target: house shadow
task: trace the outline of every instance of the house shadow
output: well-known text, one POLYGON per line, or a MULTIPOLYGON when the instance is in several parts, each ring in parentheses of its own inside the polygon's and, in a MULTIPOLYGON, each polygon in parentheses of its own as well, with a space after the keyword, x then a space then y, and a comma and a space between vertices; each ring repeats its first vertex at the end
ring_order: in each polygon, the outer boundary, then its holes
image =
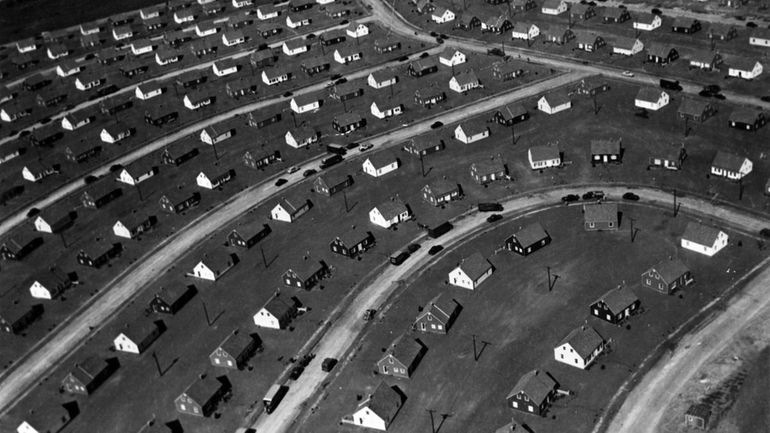
POLYGON ((623 215, 624 213, 621 211, 618 211, 618 216, 617 214, 618 222, 618 228, 619 230, 622 225, 623 215))

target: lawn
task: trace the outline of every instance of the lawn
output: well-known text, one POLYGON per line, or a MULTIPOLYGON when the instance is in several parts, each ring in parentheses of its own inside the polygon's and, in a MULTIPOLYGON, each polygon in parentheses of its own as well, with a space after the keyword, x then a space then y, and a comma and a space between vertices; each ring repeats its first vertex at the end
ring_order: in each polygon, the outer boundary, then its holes
POLYGON ((749 245, 746 238, 734 234, 729 249, 711 259, 682 251, 677 242, 688 218, 673 219, 656 209, 621 204, 622 218, 620 232, 584 232, 579 207, 560 207, 508 221, 449 252, 420 276, 406 282, 406 288, 385 306, 382 320, 375 322, 350 356, 352 360, 328 387, 321 403, 298 431, 336 432, 357 430, 338 426, 339 418, 354 411, 358 396, 363 396, 384 377, 373 372, 375 363, 392 340, 403 333, 421 340, 429 349, 410 380, 384 379, 388 384, 397 385, 408 398, 389 430, 397 432, 430 429, 429 409, 435 410, 437 425, 441 414, 448 414, 442 429, 492 431, 510 420, 511 415, 536 431, 589 431, 616 389, 669 332, 728 287, 737 275, 724 269, 748 270, 763 254, 754 247, 736 247, 738 239, 749 245), (505 397, 521 375, 534 368, 549 372, 572 396, 557 400, 544 419, 506 409, 505 397), (553 361, 552 348, 572 329, 586 323, 596 329, 611 345, 611 351, 586 372, 553 361), (697 282, 676 296, 665 296, 640 288, 639 275, 658 260, 679 256, 692 270, 697 282), (621 283, 632 289, 641 300, 644 313, 629 320, 628 327, 618 327, 588 316, 588 305, 605 292, 621 283), (409 329, 421 306, 441 291, 453 297, 464 308, 447 336, 423 335, 409 329), (446 285, 447 273, 463 258, 477 251, 488 257, 496 272, 474 292, 446 285), (553 238, 552 244, 526 258, 499 249, 505 238, 519 227, 538 220, 553 238), (642 232, 630 243, 628 219, 632 217, 642 232), (558 277, 552 292, 548 290, 546 266, 558 277), (474 361, 473 337, 481 354, 474 361))

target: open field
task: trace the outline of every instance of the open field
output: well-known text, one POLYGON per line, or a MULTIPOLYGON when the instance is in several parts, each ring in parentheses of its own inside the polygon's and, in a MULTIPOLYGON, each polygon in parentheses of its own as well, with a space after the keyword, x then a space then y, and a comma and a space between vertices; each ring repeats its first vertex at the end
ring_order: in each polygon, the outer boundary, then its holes
POLYGON ((443 260, 406 284, 404 290, 388 305, 350 356, 351 361, 328 387, 322 402, 299 431, 356 431, 338 425, 339 418, 355 410, 356 395, 364 395, 384 377, 372 373, 374 364, 382 355, 382 349, 403 332, 424 342, 429 349, 410 380, 383 379, 403 390, 408 399, 388 431, 411 431, 431 428, 427 409, 435 409, 437 425, 441 414, 448 414, 443 429, 491 431, 510 420, 511 416, 538 431, 588 431, 606 406, 607 400, 643 359, 671 330, 722 291, 742 272, 764 254, 754 247, 730 247, 722 257, 707 258, 684 252, 677 244, 687 218, 673 219, 656 209, 621 204, 622 217, 620 232, 585 233, 579 207, 560 207, 504 223, 444 255, 443 260), (551 373, 563 388, 574 392, 573 396, 557 400, 544 419, 505 409, 505 397, 521 375, 534 367, 551 373), (584 323, 594 326, 605 339, 611 340, 611 351, 586 372, 554 362, 552 348, 572 329, 584 323), (588 305, 607 290, 623 282, 641 298, 644 313, 630 319, 628 328, 611 325, 588 316, 588 305), (638 287, 639 274, 657 261, 668 256, 681 258, 692 270, 697 282, 677 295, 665 296, 638 287), (426 335, 408 330, 419 308, 439 292, 447 292, 464 307, 447 336, 426 335), (446 275, 460 260, 476 250, 488 257, 496 272, 474 292, 446 285, 446 275), (509 233, 533 220, 541 222, 553 239, 552 244, 525 258, 506 251, 495 253, 509 233), (641 230, 634 243, 630 243, 628 222, 631 217, 641 230), (559 276, 551 293, 548 289, 546 267, 559 276), (476 335, 478 350, 488 342, 475 363, 472 336, 476 335))

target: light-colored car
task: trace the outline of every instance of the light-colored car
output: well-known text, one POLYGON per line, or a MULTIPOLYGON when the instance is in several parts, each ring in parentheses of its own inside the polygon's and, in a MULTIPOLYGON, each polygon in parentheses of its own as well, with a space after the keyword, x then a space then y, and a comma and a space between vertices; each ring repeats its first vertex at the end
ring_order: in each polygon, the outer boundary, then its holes
POLYGON ((634 77, 634 73, 630 71, 626 70, 627 71, 624 71, 620 74, 626 77, 634 77))
POLYGON ((364 152, 374 147, 373 146, 371 143, 364 143, 366 144, 362 144, 359 148, 360 152, 364 152))
POLYGON ((296 166, 292 166, 287 170, 287 174, 291 174, 296 172, 300 170, 300 168, 302 167, 294 165, 296 166))

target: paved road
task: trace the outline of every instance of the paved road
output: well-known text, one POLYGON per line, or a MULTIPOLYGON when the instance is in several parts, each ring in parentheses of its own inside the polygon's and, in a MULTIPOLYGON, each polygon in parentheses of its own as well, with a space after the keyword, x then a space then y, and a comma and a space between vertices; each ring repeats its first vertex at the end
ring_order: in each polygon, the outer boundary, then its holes
MULTIPOLYGON (((270 199, 276 191, 271 178, 263 183, 238 194, 224 204, 193 221, 157 248, 138 260, 101 290, 102 295, 77 311, 65 322, 51 332, 10 369, 0 375, 0 417, 12 407, 53 367, 81 344, 91 333, 96 331, 120 310, 122 306, 145 286, 152 282, 211 233, 232 221, 244 212, 270 199)), ((545 89, 553 88, 581 78, 582 74, 575 73, 555 76, 527 87, 477 101, 437 115, 449 123, 473 116, 494 106, 505 104, 540 93, 545 89)), ((409 137, 429 131, 434 117, 423 120, 407 127, 381 134, 368 141, 380 148, 397 146, 409 137)), ((300 171, 291 175, 283 175, 289 182, 281 191, 303 179, 300 171)), ((362 159, 367 153, 357 153, 352 158, 362 159)), ((317 164, 319 158, 312 162, 306 161, 303 165, 317 164)), ((369 72, 361 71, 359 76, 366 76, 369 72)), ((198 123, 195 130, 204 126, 198 123)))
MULTIPOLYGON (((439 243, 446 247, 452 247, 463 241, 476 230, 487 225, 485 214, 475 213, 456 222, 452 231, 437 240, 427 240, 419 250, 406 262, 399 267, 389 266, 360 292, 333 321, 312 351, 316 355, 300 378, 292 383, 289 392, 271 415, 261 415, 252 426, 258 432, 280 433, 290 431, 315 393, 319 391, 327 376, 320 368, 320 364, 325 357, 343 358, 354 344, 366 325, 361 319, 364 310, 371 308, 378 309, 399 286, 398 281, 405 280, 416 271, 430 264, 432 257, 426 253, 431 246, 439 243)), ((508 216, 559 202, 563 195, 599 188, 612 197, 620 197, 629 188, 602 184, 578 186, 568 186, 513 199, 503 203, 506 210, 503 215, 508 216)), ((699 198, 685 197, 679 200, 681 210, 703 216, 712 216, 716 220, 723 220, 730 224, 752 232, 768 225, 770 220, 732 209, 721 208, 699 198)), ((643 187, 633 189, 643 201, 667 207, 671 205, 673 198, 672 194, 656 189, 643 187)), ((662 382, 664 387, 677 383, 680 377, 674 376, 662 382)), ((770 306, 770 292, 764 291, 764 304, 770 306)), ((646 425, 645 417, 631 418, 640 425, 646 425)), ((628 432, 632 430, 611 427, 610 432, 628 432)), ((340 417, 346 414, 346 410, 353 412, 352 408, 340 408, 340 417)), ((759 287, 765 287, 764 280, 757 280, 754 284, 759 287)), ((653 433, 654 429, 637 431, 653 433)), ((625 427, 633 424, 625 424, 619 427, 625 427)), ((753 292, 747 299, 752 300, 753 292)), ((651 397, 660 397, 650 393, 651 397)), ((665 392, 670 394, 670 387, 665 392)))
MULTIPOLYGON (((664 17, 679 17, 696 19, 702 22, 733 25, 739 28, 744 28, 748 20, 738 20, 732 17, 722 15, 722 13, 732 13, 737 11, 733 9, 715 9, 713 13, 702 13, 686 9, 658 7, 653 2, 649 3, 626 3, 620 0, 608 0, 601 3, 600 6, 605 7, 617 7, 622 5, 626 7, 629 11, 650 13, 653 8, 657 7, 661 11, 664 17)), ((758 23, 768 20, 761 18, 753 20, 758 23)), ((579 0, 567 0, 572 3, 579 3, 579 0)), ((659 31, 668 31, 668 29, 661 28, 659 31)), ((716 3, 705 5, 708 7, 716 3)))

